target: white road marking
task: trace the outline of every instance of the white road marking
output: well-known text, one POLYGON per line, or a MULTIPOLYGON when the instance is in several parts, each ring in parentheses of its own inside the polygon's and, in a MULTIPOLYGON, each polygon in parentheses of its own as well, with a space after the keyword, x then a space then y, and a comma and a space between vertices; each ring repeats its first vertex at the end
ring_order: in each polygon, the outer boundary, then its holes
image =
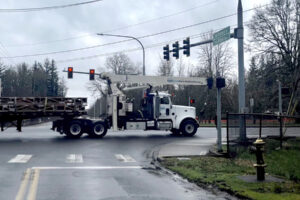
POLYGON ((83 163, 83 156, 80 154, 70 154, 68 155, 67 155, 66 159, 66 163, 83 163))
POLYGON ((120 161, 125 162, 136 162, 133 158, 128 155, 116 154, 115 153, 115 157, 120 161))
POLYGON ((91 170, 101 170, 118 169, 140 169, 143 167, 139 166, 76 166, 70 167, 52 166, 45 166, 43 167, 32 167, 32 169, 49 170, 54 170, 65 169, 70 170, 74 169, 91 170))
POLYGON ((12 159, 7 162, 9 163, 26 163, 31 159, 32 155, 19 154, 13 158, 12 159))

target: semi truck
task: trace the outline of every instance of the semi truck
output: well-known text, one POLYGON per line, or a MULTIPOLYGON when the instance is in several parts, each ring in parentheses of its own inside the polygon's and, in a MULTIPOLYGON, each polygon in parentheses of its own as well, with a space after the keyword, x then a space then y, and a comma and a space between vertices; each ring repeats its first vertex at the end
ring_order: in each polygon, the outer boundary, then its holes
MULTIPOLYGON (((91 118, 86 115, 85 107, 87 102, 86 98, 4 98, 0 98, 0 121, 2 130, 8 122, 15 124, 20 132, 22 125, 22 120, 35 117, 57 117, 52 124, 52 130, 73 138, 80 138, 85 132, 92 137, 101 138, 105 136, 109 128, 114 131, 121 130, 163 130, 170 131, 175 135, 192 136, 196 133, 199 126, 196 117, 196 108, 189 106, 172 105, 171 95, 166 92, 156 91, 152 90, 155 86, 170 85, 207 85, 207 79, 199 77, 175 77, 153 76, 129 75, 117 75, 110 73, 101 73, 96 75, 107 83, 106 108, 106 113, 100 117, 96 118, 91 118), (126 96, 120 86, 120 84, 132 84, 147 85, 139 110, 134 111, 133 108, 134 101, 126 96)), ((85 74, 85 72, 74 72, 72 73, 78 73, 85 74)))

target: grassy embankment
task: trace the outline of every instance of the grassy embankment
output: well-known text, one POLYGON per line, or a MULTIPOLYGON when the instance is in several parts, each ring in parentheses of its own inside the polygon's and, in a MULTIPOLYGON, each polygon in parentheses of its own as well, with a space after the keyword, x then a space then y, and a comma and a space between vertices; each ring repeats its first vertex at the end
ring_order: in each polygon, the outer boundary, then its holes
POLYGON ((233 159, 229 159, 225 158, 204 156, 200 157, 193 157, 189 160, 179 160, 176 158, 167 158, 162 163, 165 167, 177 173, 191 181, 201 186, 213 185, 219 188, 237 196, 252 199, 280 200, 284 199, 289 200, 293 200, 300 199, 300 138, 296 139, 291 139, 284 143, 284 148, 281 150, 274 150, 279 146, 279 142, 271 139, 266 140, 267 144, 266 144, 264 157, 267 164, 266 173, 276 177, 284 179, 284 182, 280 183, 269 182, 249 183, 240 180, 237 176, 256 174, 253 164, 256 162, 255 155, 250 153, 248 148, 242 147, 238 149, 239 152, 237 157, 233 159))

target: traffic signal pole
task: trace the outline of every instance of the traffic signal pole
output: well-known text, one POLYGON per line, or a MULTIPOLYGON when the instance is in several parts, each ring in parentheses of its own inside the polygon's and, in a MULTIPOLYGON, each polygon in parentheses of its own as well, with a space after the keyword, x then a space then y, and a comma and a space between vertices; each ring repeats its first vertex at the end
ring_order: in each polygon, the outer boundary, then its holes
POLYGON ((222 152, 222 138, 221 121, 221 88, 217 88, 217 114, 216 112, 217 116, 217 138, 218 152, 222 152))
MULTIPOLYGON (((185 47, 180 47, 175 45, 176 47, 176 51, 184 49, 184 50, 189 52, 190 48, 193 47, 210 43, 217 45, 231 38, 238 39, 238 64, 239 86, 239 95, 238 99, 239 105, 239 113, 245 113, 246 109, 245 108, 245 83, 244 60, 244 51, 243 42, 244 36, 243 19, 243 15, 242 0, 239 0, 238 3, 238 9, 237 7, 238 12, 237 16, 238 26, 234 29, 234 33, 230 33, 230 27, 227 27, 220 31, 214 34, 213 38, 208 40, 192 44, 189 43, 189 37, 184 42, 185 47), (188 43, 190 45, 185 45, 188 43)), ((221 141, 221 87, 219 85, 217 93, 217 118, 218 140, 217 139, 218 146, 218 150, 220 151, 222 150, 221 141)), ((239 122, 239 131, 240 139, 242 142, 246 140, 245 121, 241 116, 239 122)), ((174 52, 174 48, 173 50, 169 50, 169 52, 174 52)), ((178 59, 178 54, 177 56, 172 55, 178 59)), ((183 53, 189 56, 189 54, 183 53)), ((219 78, 221 77, 217 77, 217 79, 219 78)))
MULTIPOLYGON (((238 5, 238 16, 237 20, 238 22, 238 26, 236 30, 236 37, 238 40, 238 60, 239 88, 239 112, 244 114, 245 110, 245 80, 244 75, 245 77, 244 66, 244 53, 243 40, 244 36, 243 21, 243 11, 242 4, 241 0, 239 0, 238 5)), ((245 121, 241 117, 240 120, 240 128, 239 132, 241 141, 245 141, 246 139, 245 125, 245 121)))

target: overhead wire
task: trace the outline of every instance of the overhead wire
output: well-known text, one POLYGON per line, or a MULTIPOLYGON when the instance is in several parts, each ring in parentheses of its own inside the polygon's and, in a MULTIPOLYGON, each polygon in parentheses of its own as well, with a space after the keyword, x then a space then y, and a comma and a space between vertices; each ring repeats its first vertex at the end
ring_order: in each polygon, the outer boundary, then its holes
MULTIPOLYGON (((101 54, 94 55, 81 57, 77 58, 66 59, 62 60, 57 60, 56 63, 63 63, 73 61, 82 60, 91 59, 99 57, 108 56, 118 53, 127 53, 137 51, 142 49, 139 46, 138 48, 126 49, 126 50, 110 52, 101 54)), ((183 37, 182 37, 180 38, 179 38, 163 42, 157 43, 150 45, 144 47, 144 49, 147 49, 163 45, 169 43, 179 40, 183 39, 183 37)), ((192 38, 197 38, 205 34, 196 34, 198 35, 188 36, 192 38)))
MULTIPOLYGON (((96 48, 105 46, 110 45, 122 43, 130 41, 132 41, 132 39, 125 39, 127 40, 122 40, 114 42, 97 45, 93 45, 93 46, 79 48, 66 50, 49 52, 43 53, 31 54, 14 56, 6 57, 2 57, 5 58, 22 58, 27 57, 40 56, 57 54, 73 52, 79 51, 96 48)), ((138 37, 136 38, 141 39, 146 38, 168 33, 176 31, 193 27, 216 21, 230 17, 235 16, 236 16, 236 13, 235 13, 220 17, 205 21, 189 25, 163 31, 138 37)), ((245 13, 253 10, 258 8, 259 7, 254 7, 256 8, 253 8, 243 11, 245 13)), ((266 4, 267 5, 262 5, 264 6, 268 5, 266 4)), ((263 6, 258 6, 261 7, 263 6)))
MULTIPOLYGON (((220 0, 216 0, 202 4, 197 5, 193 7, 176 12, 166 15, 158 17, 143 21, 137 23, 124 26, 116 28, 103 31, 101 32, 104 33, 111 33, 117 31, 123 30, 137 26, 149 23, 155 21, 160 20, 174 16, 179 15, 184 13, 189 12, 196 9, 210 5, 220 0)), ((96 34, 94 33, 87 33, 89 34, 84 34, 60 39, 52 40, 41 42, 34 43, 30 44, 12 45, 5 45, 8 47, 15 47, 30 46, 34 46, 38 45, 47 44, 53 43, 67 41, 82 38, 92 36, 96 34)))
MULTIPOLYGON (((110 52, 106 53, 80 57, 67 59, 61 60, 57 60, 56 63, 64 63, 74 61, 84 60, 97 58, 100 57, 109 56, 113 55, 117 53, 128 53, 136 51, 141 50, 141 47, 137 48, 127 49, 126 50, 110 52)), ((157 43, 143 47, 146 49, 148 49, 161 46, 167 44, 180 40, 187 38, 185 37, 180 37, 182 38, 178 38, 163 42, 157 43)), ((219 28, 221 29, 212 30, 198 34, 196 34, 188 36, 186 36, 191 38, 189 39, 193 39, 205 36, 211 34, 212 32, 221 30, 223 28, 219 28)), ((247 22, 243 23, 245 24, 249 23, 247 22)), ((235 26, 236 24, 235 25, 231 25, 231 26, 235 26)))
POLYGON ((10 9, 4 8, 0 8, 0 13, 3 12, 1 13, 7 12, 5 13, 20 12, 30 12, 46 10, 60 9, 62 8, 78 6, 88 4, 99 2, 104 0, 92 0, 90 1, 80 2, 76 3, 63 5, 51 6, 44 7, 30 8, 16 8, 10 9))

